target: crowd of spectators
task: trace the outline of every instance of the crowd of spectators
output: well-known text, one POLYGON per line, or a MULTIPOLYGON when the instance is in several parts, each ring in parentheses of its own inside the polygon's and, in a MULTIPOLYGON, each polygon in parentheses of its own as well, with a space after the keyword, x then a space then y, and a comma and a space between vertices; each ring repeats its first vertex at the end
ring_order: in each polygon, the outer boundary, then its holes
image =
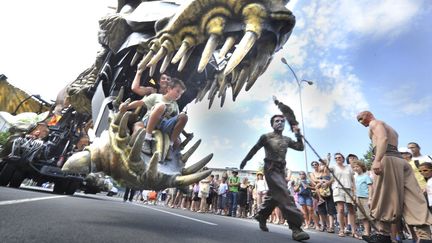
MULTIPOLYGON (((373 192, 372 187, 374 175, 356 155, 350 154, 346 157, 341 153, 335 153, 333 157, 335 164, 331 163, 332 159, 329 155, 325 160, 311 162, 312 171, 308 174, 303 171, 298 172, 298 176, 293 176, 289 170, 286 177, 288 189, 295 200, 297 206, 304 214, 304 228, 324 232, 335 233, 340 237, 351 236, 360 240, 362 235, 370 235, 372 230, 368 218, 370 201, 373 192)), ((263 173, 258 171, 252 183, 248 177, 239 178, 237 170, 224 172, 221 177, 212 175, 205 179, 186 188, 171 188, 158 192, 150 200, 149 192, 144 191, 136 195, 136 200, 168 207, 188 210, 199 213, 212 213, 218 215, 242 218, 252 218, 262 203, 268 189, 263 173)), ((412 167, 415 172, 417 180, 429 202, 429 210, 432 210, 432 179, 432 158, 421 155, 419 145, 415 143, 409 143, 407 148, 399 148, 401 154, 412 167)), ((414 243, 416 239, 414 231, 405 226, 403 221, 393 224, 392 242, 400 242, 405 237, 412 237, 414 243)), ((267 222, 277 224, 286 224, 285 220, 278 209, 276 208, 267 222)))

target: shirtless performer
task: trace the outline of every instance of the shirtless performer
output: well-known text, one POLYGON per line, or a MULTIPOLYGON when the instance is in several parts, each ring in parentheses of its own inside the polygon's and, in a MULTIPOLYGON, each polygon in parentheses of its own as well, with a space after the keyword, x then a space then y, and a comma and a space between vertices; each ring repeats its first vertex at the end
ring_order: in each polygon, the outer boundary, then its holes
POLYGON ((258 150, 264 147, 265 153, 264 173, 269 189, 266 197, 259 211, 254 218, 259 222, 259 226, 262 231, 268 231, 266 221, 276 206, 280 208, 284 217, 287 221, 292 232, 292 238, 297 241, 308 240, 310 236, 300 228, 304 220, 303 215, 294 203, 294 199, 290 194, 287 187, 286 174, 286 163, 285 156, 289 147, 298 151, 302 151, 304 147, 300 130, 291 109, 287 106, 275 99, 275 102, 284 115, 274 115, 270 121, 271 125, 274 130, 273 132, 262 135, 255 146, 248 153, 241 163, 240 169, 243 169, 248 161, 255 155, 258 150), (292 131, 296 134, 297 141, 294 141, 290 138, 282 135, 285 124, 285 118, 289 121, 292 131))
POLYGON ((408 225, 414 226, 419 240, 418 242, 432 242, 431 237, 430 226, 432 223, 432 216, 428 211, 426 201, 418 184, 415 179, 413 171, 409 164, 404 160, 398 150, 398 134, 394 129, 384 122, 376 119, 372 113, 368 111, 363 111, 357 115, 357 121, 369 129, 369 136, 373 143, 375 158, 372 164, 372 170, 377 175, 373 184, 373 193, 370 211, 372 218, 375 222, 378 229, 377 234, 362 238, 368 242, 391 243, 390 232, 391 222, 397 222, 403 217, 408 225))

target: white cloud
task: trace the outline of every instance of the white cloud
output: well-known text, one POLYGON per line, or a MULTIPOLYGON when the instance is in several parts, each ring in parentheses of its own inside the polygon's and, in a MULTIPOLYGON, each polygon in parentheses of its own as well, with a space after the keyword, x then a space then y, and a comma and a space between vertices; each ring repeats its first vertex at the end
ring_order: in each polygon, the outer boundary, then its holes
POLYGON ((299 11, 293 13, 299 13, 301 18, 304 18, 307 23, 304 28, 297 26, 295 27, 301 29, 305 38, 310 39, 313 44, 325 49, 332 47, 343 49, 351 47, 355 42, 351 38, 361 38, 363 37, 381 39, 392 39, 407 30, 413 24, 413 20, 422 10, 427 1, 419 0, 400 0, 396 1, 390 0, 377 1, 371 0, 360 1, 354 0, 346 0, 342 1, 325 1, 313 2, 305 6, 299 11))
POLYGON ((395 113, 399 113, 402 115, 420 115, 431 110, 432 108, 432 95, 418 96, 418 92, 416 91, 416 87, 411 85, 403 85, 396 88, 384 96, 383 103, 390 107, 395 113))
POLYGON ((232 149, 233 145, 230 139, 226 138, 220 138, 216 136, 213 136, 210 145, 215 151, 221 152, 224 150, 232 149))
POLYGON ((401 108, 402 112, 408 115, 420 115, 428 111, 432 108, 432 96, 428 96, 426 97, 420 98, 419 100, 408 102, 405 104, 403 104, 401 108))
POLYGON ((342 1, 340 8, 340 12, 345 20, 345 26, 351 28, 352 31, 365 35, 381 38, 393 37, 408 29, 411 21, 421 10, 423 1, 403 0, 393 1, 395 0, 371 1, 366 1, 368 2, 351 0, 352 1, 342 1))

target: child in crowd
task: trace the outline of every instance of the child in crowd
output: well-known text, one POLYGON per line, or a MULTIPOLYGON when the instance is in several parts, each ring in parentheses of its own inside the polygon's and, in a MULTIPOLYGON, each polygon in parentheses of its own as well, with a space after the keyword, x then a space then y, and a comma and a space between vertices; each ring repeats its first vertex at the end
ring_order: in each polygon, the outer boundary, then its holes
POLYGON ((222 215, 222 211, 224 216, 225 215, 227 214, 227 196, 228 188, 227 179, 226 177, 222 177, 222 180, 220 184, 219 183, 218 194, 218 204, 219 202, 217 214, 220 215, 222 215))
POLYGON ((192 188, 193 194, 191 206, 191 211, 195 211, 194 212, 199 210, 200 203, 201 199, 199 197, 199 183, 194 183, 193 190, 192 188))
MULTIPOLYGON (((357 202, 358 206, 363 208, 366 215, 370 215, 369 204, 370 206, 372 195, 371 196, 372 186, 372 181, 367 173, 367 169, 364 163, 358 160, 355 160, 351 162, 352 169, 358 174, 355 178, 356 191, 357 202)), ((357 212, 357 219, 362 221, 365 230, 363 234, 369 236, 371 228, 368 220, 366 216, 359 210, 357 212)), ((353 232, 354 237, 361 239, 361 238, 357 236, 355 232, 353 232)))
POLYGON ((255 183, 255 187, 257 192, 257 207, 259 208, 263 202, 268 190, 268 186, 265 179, 264 179, 262 171, 257 173, 257 178, 255 183))
POLYGON ((419 170, 420 172, 427 182, 426 193, 427 198, 428 202, 428 207, 430 212, 431 211, 432 212, 432 170, 432 163, 430 162, 425 162, 421 164, 420 163, 419 170))

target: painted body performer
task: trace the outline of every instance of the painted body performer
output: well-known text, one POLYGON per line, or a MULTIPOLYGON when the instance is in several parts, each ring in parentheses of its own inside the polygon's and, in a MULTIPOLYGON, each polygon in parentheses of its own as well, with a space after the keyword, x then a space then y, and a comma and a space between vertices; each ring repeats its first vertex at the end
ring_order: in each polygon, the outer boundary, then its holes
POLYGON ((264 231, 268 231, 266 224, 267 219, 277 205, 282 212, 284 217, 288 222, 289 226, 292 231, 292 236, 294 240, 305 240, 309 239, 309 235, 300 228, 304 220, 303 215, 296 206, 293 198, 288 191, 286 179, 286 163, 285 156, 289 147, 298 151, 304 151, 304 146, 301 134, 294 117, 291 109, 275 99, 275 102, 284 115, 276 115, 271 118, 271 124, 274 130, 273 132, 262 135, 255 146, 248 153, 241 163, 240 168, 243 169, 247 162, 255 155, 257 151, 264 147, 265 151, 265 157, 264 172, 269 190, 266 198, 255 218, 259 223, 260 229, 264 231), (282 135, 285 124, 285 118, 289 121, 292 131, 296 133, 297 142, 288 137, 282 135))

